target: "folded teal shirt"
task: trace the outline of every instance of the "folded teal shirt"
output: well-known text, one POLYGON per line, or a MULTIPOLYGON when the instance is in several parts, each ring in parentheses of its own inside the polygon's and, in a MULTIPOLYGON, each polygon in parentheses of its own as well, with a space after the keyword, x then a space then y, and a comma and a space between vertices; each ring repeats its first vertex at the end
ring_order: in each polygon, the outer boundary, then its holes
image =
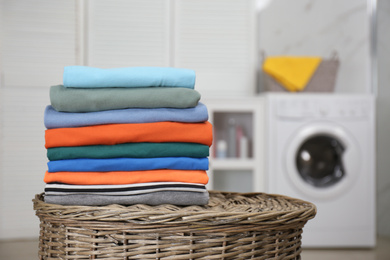
POLYGON ((63 79, 63 83, 64 87, 82 88, 121 87, 180 87, 193 89, 195 84, 195 71, 189 69, 166 67, 134 67, 114 68, 104 69, 85 66, 68 66, 64 68, 63 79))
POLYGON ((76 159, 52 161, 48 162, 48 172, 55 172, 68 171, 73 172, 96 172, 119 171, 138 171, 147 170, 164 169, 187 170, 208 170, 209 163, 208 158, 173 157, 166 157, 162 158, 122 158, 100 159, 76 159))
POLYGON ((191 157, 200 158, 209 156, 209 147, 206 145, 195 143, 171 143, 167 142, 165 143, 127 143, 112 145, 97 145, 85 146, 63 147, 56 147, 47 149, 47 157, 50 161, 71 159, 88 158, 96 159, 117 158, 142 158, 165 157, 191 157))

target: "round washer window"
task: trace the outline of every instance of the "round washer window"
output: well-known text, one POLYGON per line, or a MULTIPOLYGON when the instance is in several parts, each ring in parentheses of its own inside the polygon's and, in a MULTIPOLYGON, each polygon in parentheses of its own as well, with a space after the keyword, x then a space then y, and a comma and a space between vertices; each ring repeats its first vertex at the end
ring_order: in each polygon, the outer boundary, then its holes
POLYGON ((302 179, 306 182, 315 187, 328 187, 340 181, 344 177, 345 173, 342 161, 342 156, 345 149, 340 141, 333 137, 325 135, 317 135, 309 138, 304 141, 297 151, 296 156, 296 167, 302 179))

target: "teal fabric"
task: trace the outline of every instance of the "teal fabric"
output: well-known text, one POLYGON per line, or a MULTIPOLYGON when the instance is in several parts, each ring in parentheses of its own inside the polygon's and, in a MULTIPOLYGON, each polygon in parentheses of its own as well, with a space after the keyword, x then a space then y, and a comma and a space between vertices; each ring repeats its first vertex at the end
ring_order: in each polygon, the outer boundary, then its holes
POLYGON ((85 66, 68 66, 64 68, 63 83, 65 87, 82 88, 120 87, 180 87, 193 89, 195 84, 195 71, 189 69, 166 67, 135 67, 113 68, 104 69, 85 66))
POLYGON ((50 87, 50 99, 52 107, 57 111, 66 112, 91 112, 117 109, 136 108, 160 108, 164 107, 169 108, 188 108, 197 106, 201 96, 196 90, 185 88, 161 88, 157 87, 143 88, 93 88, 89 89, 75 88, 66 88, 62 85, 58 85, 50 87))
POLYGON ((57 160, 85 158, 102 158, 100 159, 109 158, 141 158, 164 157, 179 157, 179 156, 200 158, 209 156, 209 147, 206 145, 194 143, 123 143, 125 144, 109 145, 97 145, 87 146, 65 147, 56 147, 47 149, 47 156, 50 161, 57 160))

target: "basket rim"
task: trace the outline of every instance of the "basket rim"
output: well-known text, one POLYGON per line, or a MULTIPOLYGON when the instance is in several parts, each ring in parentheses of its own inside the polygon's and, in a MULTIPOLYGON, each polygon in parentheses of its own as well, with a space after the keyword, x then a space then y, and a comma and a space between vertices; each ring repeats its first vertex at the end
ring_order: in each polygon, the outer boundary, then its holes
POLYGON ((309 220, 315 217, 317 209, 313 203, 298 199, 282 195, 256 192, 246 193, 215 191, 209 190, 210 196, 210 201, 208 205, 204 206, 178 206, 167 204, 155 206, 140 204, 136 204, 128 206, 115 204, 104 206, 73 206, 44 203, 44 193, 36 194, 33 200, 34 208, 38 217, 48 219, 52 221, 88 221, 111 222, 119 222, 139 224, 169 224, 206 225, 243 224, 270 225, 296 224, 302 226, 309 220), (266 204, 267 208, 260 208, 266 204))

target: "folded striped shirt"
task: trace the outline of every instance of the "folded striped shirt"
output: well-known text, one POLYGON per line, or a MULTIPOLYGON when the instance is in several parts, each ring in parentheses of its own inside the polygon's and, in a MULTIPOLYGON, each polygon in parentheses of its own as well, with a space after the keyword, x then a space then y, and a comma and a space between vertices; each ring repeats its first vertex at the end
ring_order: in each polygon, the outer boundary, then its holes
POLYGON ((188 170, 208 170, 209 163, 208 158, 173 157, 162 157, 160 158, 121 158, 99 159, 75 159, 51 161, 47 163, 49 172, 59 172, 63 171, 78 172, 88 172, 127 171, 133 171, 163 169, 188 170))
POLYGON ((194 183, 172 182, 154 182, 150 183, 140 183, 136 184, 116 185, 74 185, 59 183, 49 183, 45 185, 45 194, 49 195, 84 194, 111 195, 130 195, 147 193, 159 191, 180 191, 203 192, 207 192, 205 185, 201 184, 194 183))

